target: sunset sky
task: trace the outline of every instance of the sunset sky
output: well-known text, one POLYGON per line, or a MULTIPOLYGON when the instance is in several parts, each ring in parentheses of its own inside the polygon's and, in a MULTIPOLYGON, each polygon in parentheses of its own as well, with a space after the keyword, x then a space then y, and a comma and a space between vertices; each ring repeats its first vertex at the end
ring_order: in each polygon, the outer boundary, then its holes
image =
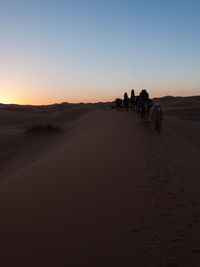
POLYGON ((45 104, 65 101, 70 102, 109 101, 121 96, 125 90, 129 92, 133 87, 138 94, 140 89, 147 88, 151 96, 178 95, 200 95, 200 0, 194 0, 61 0, 0 0, 0 103, 37 104, 45 104))

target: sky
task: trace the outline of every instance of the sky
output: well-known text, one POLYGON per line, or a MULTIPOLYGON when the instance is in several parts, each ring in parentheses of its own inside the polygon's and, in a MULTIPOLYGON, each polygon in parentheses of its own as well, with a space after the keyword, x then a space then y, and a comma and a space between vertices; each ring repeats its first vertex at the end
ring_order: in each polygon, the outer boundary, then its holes
POLYGON ((191 95, 200 95, 200 0, 194 0, 48 0, 0 0, 0 103, 37 104, 44 104, 66 102, 88 102, 109 101, 122 96, 126 90, 130 95, 131 89, 135 89, 137 95, 143 87, 147 89, 151 97, 170 95, 186 96, 191 95))

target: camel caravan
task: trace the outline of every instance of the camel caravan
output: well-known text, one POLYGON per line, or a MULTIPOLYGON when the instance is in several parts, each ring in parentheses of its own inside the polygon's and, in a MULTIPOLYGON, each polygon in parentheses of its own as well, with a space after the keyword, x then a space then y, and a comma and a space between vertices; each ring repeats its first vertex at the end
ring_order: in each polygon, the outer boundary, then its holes
POLYGON ((130 98, 129 98, 127 93, 124 93, 124 99, 116 98, 115 103, 117 111, 123 110, 128 111, 130 110, 135 112, 140 116, 143 123, 148 125, 150 120, 150 117, 153 121, 155 130, 159 133, 161 129, 162 125, 161 123, 163 118, 161 106, 159 103, 154 104, 152 100, 149 97, 149 95, 145 88, 143 89, 138 96, 135 96, 135 92, 132 88, 130 98))

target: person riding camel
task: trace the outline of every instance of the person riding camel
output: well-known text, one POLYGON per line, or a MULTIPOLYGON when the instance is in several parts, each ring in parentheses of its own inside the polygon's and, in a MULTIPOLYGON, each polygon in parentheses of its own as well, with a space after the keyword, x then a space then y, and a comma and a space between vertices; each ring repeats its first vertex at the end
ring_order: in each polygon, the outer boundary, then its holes
POLYGON ((148 112, 146 113, 150 114, 150 109, 153 105, 153 104, 152 100, 149 99, 149 95, 147 91, 145 90, 147 89, 143 89, 140 94, 141 104, 142 111, 141 114, 141 118, 143 118, 145 112, 148 112))
POLYGON ((147 89, 143 89, 140 94, 141 102, 143 104, 145 103, 143 102, 148 102, 148 103, 151 109, 152 106, 153 108, 153 103, 151 99, 150 100, 149 95, 147 91, 145 90, 147 89))
POLYGON ((134 101, 135 99, 135 93, 133 88, 131 91, 131 101, 134 101))
POLYGON ((130 99, 131 107, 135 112, 135 107, 136 103, 135 98, 135 93, 133 88, 131 91, 131 98, 130 99))
POLYGON ((149 99, 149 95, 147 91, 145 90, 147 89, 143 89, 140 94, 142 101, 148 101, 149 99))
POLYGON ((129 104, 129 100, 128 95, 125 91, 124 96, 124 101, 123 99, 124 107, 128 112, 129 104))
POLYGON ((124 94, 124 99, 128 99, 128 95, 126 91, 124 94))

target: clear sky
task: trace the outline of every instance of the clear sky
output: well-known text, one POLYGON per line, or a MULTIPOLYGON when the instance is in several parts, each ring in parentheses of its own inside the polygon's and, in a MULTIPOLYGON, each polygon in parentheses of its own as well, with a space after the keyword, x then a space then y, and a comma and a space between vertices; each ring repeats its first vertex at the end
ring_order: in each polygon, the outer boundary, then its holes
POLYGON ((125 90, 129 92, 133 87, 138 93, 141 88, 147 88, 151 96, 174 95, 191 95, 200 94, 200 0, 194 0, 48 0, 0 0, 0 103, 43 104, 67 101, 71 102, 88 101, 108 101, 121 96, 125 90))

